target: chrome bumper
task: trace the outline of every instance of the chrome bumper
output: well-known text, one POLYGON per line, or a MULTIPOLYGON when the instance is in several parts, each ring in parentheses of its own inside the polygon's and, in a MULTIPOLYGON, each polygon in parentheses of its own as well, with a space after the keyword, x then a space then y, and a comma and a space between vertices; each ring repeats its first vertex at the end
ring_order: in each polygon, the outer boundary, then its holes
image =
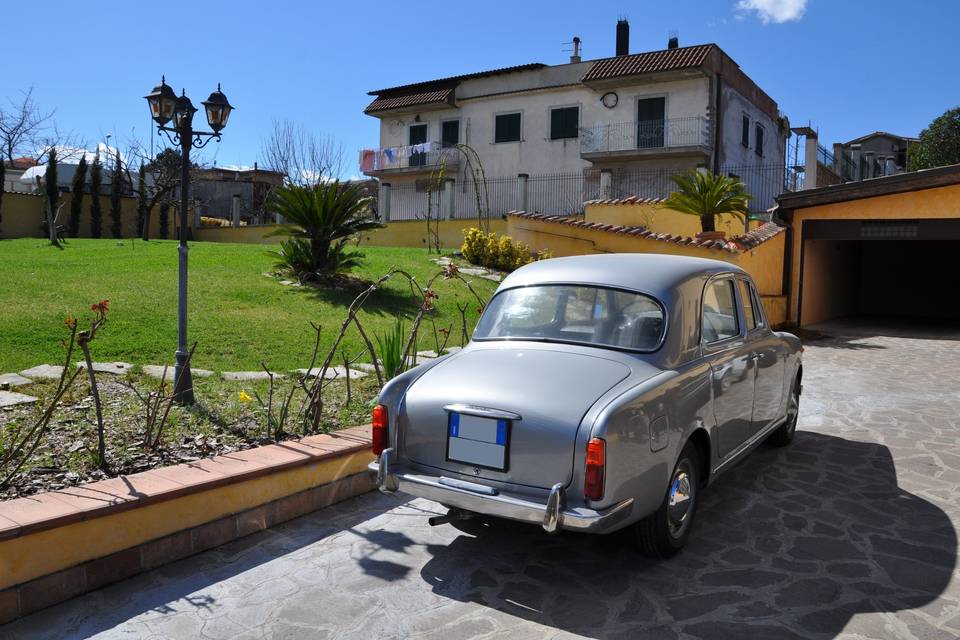
MULTIPOLYGON (((633 499, 623 501, 601 511, 584 508, 567 509, 564 488, 560 483, 552 486, 546 505, 494 492, 488 493, 467 489, 472 483, 442 477, 409 472, 394 465, 395 458, 394 449, 386 449, 368 467, 369 471, 375 474, 377 486, 381 492, 392 493, 397 491, 424 498, 464 510, 518 521, 539 524, 549 533, 565 530, 600 533, 609 531, 628 517, 632 511, 633 499)), ((478 490, 490 489, 481 485, 476 485, 478 490)))

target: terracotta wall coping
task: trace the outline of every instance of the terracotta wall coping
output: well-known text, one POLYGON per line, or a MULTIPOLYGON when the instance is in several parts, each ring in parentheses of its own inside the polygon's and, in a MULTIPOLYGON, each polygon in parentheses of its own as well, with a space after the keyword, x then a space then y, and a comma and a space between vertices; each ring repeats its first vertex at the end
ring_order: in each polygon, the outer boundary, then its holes
POLYGON ((0 541, 11 538, 96 518, 139 506, 160 502, 320 461, 340 455, 368 449, 370 445, 370 426, 358 426, 327 434, 315 435, 162 468, 11 500, 0 503, 0 541))

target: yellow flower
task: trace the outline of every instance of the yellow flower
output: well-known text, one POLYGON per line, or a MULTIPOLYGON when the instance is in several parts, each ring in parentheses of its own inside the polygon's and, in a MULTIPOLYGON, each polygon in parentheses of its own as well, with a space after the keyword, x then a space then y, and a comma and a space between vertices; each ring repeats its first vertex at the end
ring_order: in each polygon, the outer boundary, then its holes
POLYGON ((248 403, 252 401, 252 397, 244 391, 239 391, 238 398, 241 403, 248 403))

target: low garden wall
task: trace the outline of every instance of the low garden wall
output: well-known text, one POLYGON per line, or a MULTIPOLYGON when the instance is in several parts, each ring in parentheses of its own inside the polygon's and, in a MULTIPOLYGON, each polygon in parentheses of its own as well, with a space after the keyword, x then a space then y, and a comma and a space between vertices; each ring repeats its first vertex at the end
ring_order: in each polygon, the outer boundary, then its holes
POLYGON ((608 224, 596 224, 574 219, 531 217, 527 214, 508 214, 507 234, 531 247, 535 251, 547 250, 555 257, 609 253, 650 253, 693 256, 721 260, 740 266, 751 275, 756 283, 769 322, 775 327, 786 322, 786 299, 783 289, 784 251, 786 234, 781 232, 752 248, 734 251, 715 247, 695 246, 689 242, 679 241, 679 235, 658 234, 643 236, 639 234, 642 228, 608 224))
MULTIPOLYGON (((48 237, 45 230, 46 210, 46 196, 13 192, 4 192, 0 206, 0 238, 12 239, 29 237, 44 238, 48 237)), ((137 199, 132 197, 122 197, 121 202, 121 211, 122 237, 137 237, 137 199)), ((90 238, 90 210, 91 196, 87 194, 83 197, 79 237, 90 238)), ((100 195, 102 215, 102 238, 111 238, 110 196, 100 195)), ((68 226, 72 194, 64 193, 61 197, 63 204, 57 219, 57 225, 68 226)), ((151 238, 159 238, 159 207, 154 207, 151 216, 151 238)), ((170 237, 174 237, 175 209, 171 208, 169 226, 170 237)))
MULTIPOLYGON (((360 241, 360 246, 401 247, 427 247, 427 229, 425 221, 390 221, 384 228, 362 233, 360 241)), ((283 240, 284 236, 267 236, 280 225, 258 225, 239 227, 205 227, 194 230, 194 239, 200 241, 234 243, 275 244, 283 240)), ((463 229, 480 225, 477 219, 439 220, 439 233, 441 246, 448 248, 459 248, 463 242, 463 229)), ((507 222, 500 218, 490 219, 490 230, 500 233, 506 233, 507 222)))
POLYGON ((372 459, 369 426, 355 428, 251 449, 220 456, 0 503, 0 624, 149 569, 178 560, 371 490, 373 482, 365 467, 372 459))

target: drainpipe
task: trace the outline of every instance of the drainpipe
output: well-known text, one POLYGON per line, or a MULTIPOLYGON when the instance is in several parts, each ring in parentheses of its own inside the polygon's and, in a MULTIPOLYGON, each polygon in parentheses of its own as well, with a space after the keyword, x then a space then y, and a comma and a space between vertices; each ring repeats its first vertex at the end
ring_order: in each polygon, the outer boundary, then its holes
POLYGON ((517 205, 516 207, 518 211, 527 211, 528 201, 528 181, 529 175, 524 173, 519 173, 517 180, 517 205))
POLYGON ((383 222, 389 222, 390 218, 391 190, 391 183, 381 183, 381 190, 379 206, 381 218, 383 222))

